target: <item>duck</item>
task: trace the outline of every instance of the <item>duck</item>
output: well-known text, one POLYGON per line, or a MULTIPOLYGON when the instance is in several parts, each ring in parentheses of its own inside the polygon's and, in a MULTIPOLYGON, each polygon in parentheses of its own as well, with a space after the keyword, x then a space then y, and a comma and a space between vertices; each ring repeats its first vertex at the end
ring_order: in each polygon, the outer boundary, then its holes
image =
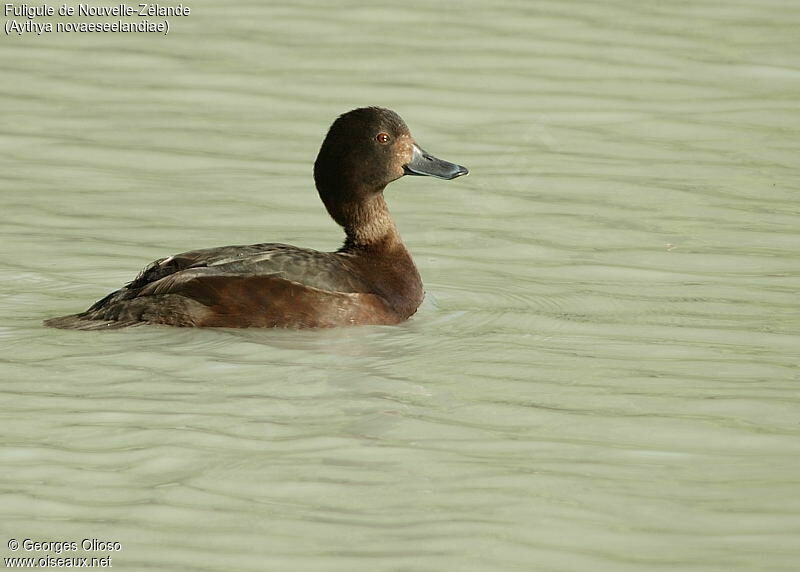
POLYGON ((395 325, 414 315, 425 296, 421 276, 395 225, 383 195, 388 184, 406 175, 427 176, 448 180, 469 174, 466 167, 437 158, 423 150, 416 142, 403 119, 395 112, 381 107, 363 107, 341 114, 329 128, 314 164, 313 174, 317 192, 331 218, 345 230, 344 244, 336 251, 325 252, 279 243, 226 246, 193 250, 159 259, 147 265, 132 281, 101 299, 83 312, 44 320, 45 326, 64 329, 91 330, 114 329, 147 324, 183 327, 246 328, 325 328, 360 325, 395 325))

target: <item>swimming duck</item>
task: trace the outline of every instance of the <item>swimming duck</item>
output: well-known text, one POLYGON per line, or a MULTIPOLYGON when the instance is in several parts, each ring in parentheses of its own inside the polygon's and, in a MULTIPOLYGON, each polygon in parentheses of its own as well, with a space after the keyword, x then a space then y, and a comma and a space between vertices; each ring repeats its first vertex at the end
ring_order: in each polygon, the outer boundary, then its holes
POLYGON ((343 246, 335 252, 323 252, 278 243, 232 246, 195 250, 160 259, 146 266, 133 281, 95 303, 86 312, 45 320, 47 326, 69 329, 108 329, 144 324, 160 324, 189 327, 270 327, 311 328, 374 324, 398 324, 414 314, 424 297, 420 275, 391 217, 382 193, 388 184, 404 175, 424 175, 450 180, 468 173, 467 168, 436 158, 419 148, 405 123, 395 112, 379 107, 358 108, 338 117, 327 132, 314 166, 314 179, 320 197, 331 217, 344 229, 346 236, 343 246))

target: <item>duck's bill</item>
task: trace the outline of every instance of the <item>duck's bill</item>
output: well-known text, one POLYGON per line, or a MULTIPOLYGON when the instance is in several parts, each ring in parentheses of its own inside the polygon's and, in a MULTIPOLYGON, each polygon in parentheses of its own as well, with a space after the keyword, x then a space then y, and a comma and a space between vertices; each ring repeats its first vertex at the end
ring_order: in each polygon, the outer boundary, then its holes
POLYGON ((412 160, 404 166, 405 174, 425 176, 431 176, 448 180, 464 175, 468 174, 468 169, 462 166, 439 159, 427 153, 416 145, 414 145, 412 160))

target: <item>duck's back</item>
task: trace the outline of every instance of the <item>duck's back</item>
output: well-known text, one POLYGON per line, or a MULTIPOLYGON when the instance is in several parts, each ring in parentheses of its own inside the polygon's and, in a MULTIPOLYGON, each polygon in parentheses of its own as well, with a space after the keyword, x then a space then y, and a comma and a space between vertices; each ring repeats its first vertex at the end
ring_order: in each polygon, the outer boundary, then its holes
POLYGON ((361 255, 345 252, 327 253, 275 243, 241 246, 231 246, 190 251, 158 260, 145 267, 132 282, 102 299, 82 313, 52 319, 45 322, 47 326, 70 329, 104 329, 125 327, 143 323, 211 327, 328 327, 358 324, 394 324, 406 319, 418 306, 422 293, 418 275, 405 286, 392 277, 375 275, 372 271, 384 265, 371 260, 369 254, 361 255), (384 296, 389 285, 389 296, 384 296))

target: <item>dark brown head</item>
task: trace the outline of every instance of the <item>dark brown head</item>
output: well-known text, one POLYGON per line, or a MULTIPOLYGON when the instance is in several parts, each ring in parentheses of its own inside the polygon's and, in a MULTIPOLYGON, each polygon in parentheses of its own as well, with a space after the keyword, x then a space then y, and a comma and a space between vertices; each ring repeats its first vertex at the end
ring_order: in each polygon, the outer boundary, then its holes
POLYGON ((314 177, 320 197, 334 220, 347 229, 352 223, 349 219, 352 212, 360 210, 355 207, 382 193, 387 184, 406 174, 425 175, 446 179, 452 179, 468 173, 466 168, 436 158, 426 153, 417 146, 405 122, 393 111, 375 106, 353 110, 340 116, 331 126, 318 154, 314 168, 314 177))

